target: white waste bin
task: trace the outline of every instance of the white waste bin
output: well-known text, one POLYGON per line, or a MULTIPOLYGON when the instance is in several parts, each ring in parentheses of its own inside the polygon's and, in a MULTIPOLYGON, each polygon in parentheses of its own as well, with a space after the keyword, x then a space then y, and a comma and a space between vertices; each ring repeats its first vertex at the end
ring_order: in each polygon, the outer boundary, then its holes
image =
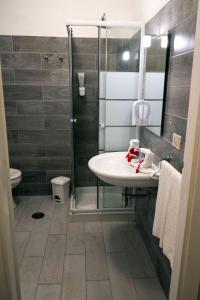
POLYGON ((69 192, 70 178, 62 176, 58 176, 60 177, 53 178, 51 181, 52 185, 53 198, 56 202, 63 203, 69 199, 69 192))

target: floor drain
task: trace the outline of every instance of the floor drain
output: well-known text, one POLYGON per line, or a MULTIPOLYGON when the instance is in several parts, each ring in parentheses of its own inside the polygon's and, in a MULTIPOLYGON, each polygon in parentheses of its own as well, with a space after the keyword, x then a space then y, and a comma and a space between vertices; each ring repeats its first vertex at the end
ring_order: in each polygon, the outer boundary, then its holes
POLYGON ((42 212, 37 212, 32 214, 32 218, 36 219, 40 219, 44 217, 46 215, 42 212))

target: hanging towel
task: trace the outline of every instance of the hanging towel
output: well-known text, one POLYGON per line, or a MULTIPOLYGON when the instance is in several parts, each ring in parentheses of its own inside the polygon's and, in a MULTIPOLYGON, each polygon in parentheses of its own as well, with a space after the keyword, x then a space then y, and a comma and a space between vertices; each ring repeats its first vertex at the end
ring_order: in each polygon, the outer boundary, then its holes
POLYGON ((155 214, 154 221, 153 230, 153 234, 161 240, 159 244, 162 249, 163 247, 163 252, 168 258, 172 268, 173 264, 173 261, 175 245, 177 225, 177 221, 178 217, 180 200, 181 180, 181 174, 171 165, 167 161, 162 161, 159 181, 159 185, 157 197, 155 214))

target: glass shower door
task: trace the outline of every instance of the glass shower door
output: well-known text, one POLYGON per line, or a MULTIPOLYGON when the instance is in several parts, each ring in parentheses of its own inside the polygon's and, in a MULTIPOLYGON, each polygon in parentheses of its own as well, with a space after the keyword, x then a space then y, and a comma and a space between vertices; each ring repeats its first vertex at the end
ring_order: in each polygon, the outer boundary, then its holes
MULTIPOLYGON (((138 98, 139 59, 140 55, 140 30, 136 30, 127 28, 108 28, 106 29, 102 29, 101 40, 102 47, 100 49, 100 63, 99 100, 99 153, 121 151, 127 151, 129 145, 129 141, 137 136, 136 127, 132 125, 132 105, 138 98)), ((104 209, 122 208, 127 207, 131 208, 134 207, 134 201, 129 200, 128 203, 125 201, 124 192, 121 188, 109 185, 99 181, 99 200, 100 206, 104 209)))
POLYGON ((74 173, 74 199, 73 208, 76 210, 92 211, 97 209, 98 205, 97 196, 97 177, 89 170, 88 165, 89 159, 98 154, 98 29, 95 27, 76 27, 73 31, 71 54, 73 63, 72 74, 72 95, 73 101, 72 110, 73 126, 72 130, 73 138, 73 166, 72 166, 74 173), (79 76, 81 72, 84 79, 85 95, 80 95, 80 85, 79 76))

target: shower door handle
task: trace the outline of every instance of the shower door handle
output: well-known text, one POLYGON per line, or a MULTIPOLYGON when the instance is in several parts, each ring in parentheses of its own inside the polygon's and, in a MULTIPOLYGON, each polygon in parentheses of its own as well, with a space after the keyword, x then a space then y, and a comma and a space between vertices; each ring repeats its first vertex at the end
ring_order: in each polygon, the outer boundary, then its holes
POLYGON ((104 123, 100 123, 99 126, 100 128, 104 129, 105 128, 105 124, 104 123))

